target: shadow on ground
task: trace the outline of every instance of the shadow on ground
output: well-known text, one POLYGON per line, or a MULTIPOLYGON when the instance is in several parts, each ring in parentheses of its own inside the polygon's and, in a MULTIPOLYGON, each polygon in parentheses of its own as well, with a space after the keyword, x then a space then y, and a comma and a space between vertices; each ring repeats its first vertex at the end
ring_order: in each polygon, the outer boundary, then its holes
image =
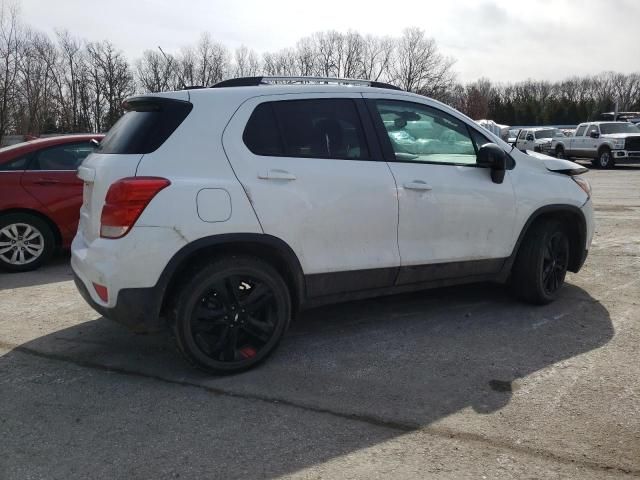
POLYGON ((70 257, 69 252, 62 252, 57 254, 45 265, 35 271, 12 273, 0 270, 0 291, 9 289, 27 287, 42 285, 64 281, 72 280, 72 275, 70 265, 70 257))
POLYGON ((79 477, 136 477, 243 478, 271 477, 294 472, 413 431, 469 407, 480 413, 494 412, 509 403, 517 379, 607 344, 614 332, 607 310, 581 289, 568 284, 557 303, 539 308, 515 303, 496 285, 479 285, 390 297, 326 307, 304 313, 294 325, 276 353, 264 366, 235 377, 211 378, 185 365, 168 336, 135 336, 104 319, 93 320, 37 339, 16 348, 0 358, 1 397, 0 410, 4 434, 0 442, 5 470, 18 477, 57 471, 52 463, 68 462, 79 477))

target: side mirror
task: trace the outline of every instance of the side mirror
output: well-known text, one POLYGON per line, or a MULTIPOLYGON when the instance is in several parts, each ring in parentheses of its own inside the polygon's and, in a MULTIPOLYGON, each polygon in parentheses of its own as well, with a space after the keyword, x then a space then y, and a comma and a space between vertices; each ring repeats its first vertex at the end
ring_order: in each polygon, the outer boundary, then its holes
POLYGON ((477 165, 480 167, 491 168, 491 177, 493 182, 499 184, 503 183, 506 169, 507 159, 507 155, 503 149, 494 143, 487 143, 480 148, 477 155, 477 165))
POLYGON ((531 134, 529 134, 526 136, 526 140, 529 141, 534 141, 534 136, 531 134))
POLYGON ((591 131, 590 133, 590 137, 595 139, 599 138, 600 134, 596 131, 591 131))

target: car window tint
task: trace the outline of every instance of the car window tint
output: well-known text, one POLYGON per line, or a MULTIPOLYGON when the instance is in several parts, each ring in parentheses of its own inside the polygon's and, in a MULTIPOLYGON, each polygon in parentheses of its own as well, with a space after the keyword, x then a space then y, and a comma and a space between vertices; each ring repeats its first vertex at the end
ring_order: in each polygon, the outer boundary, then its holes
POLYGON ((0 171, 16 171, 25 170, 29 164, 30 155, 24 155, 22 156, 7 162, 0 164, 0 171))
POLYGON ((579 127, 575 134, 576 138, 578 136, 583 136, 584 133, 587 126, 585 125, 579 127))
POLYGON ((276 121, 272 103, 263 103, 257 106, 249 120, 243 134, 243 140, 245 144, 251 152, 257 155, 272 156, 278 156, 283 155, 282 143, 276 121))
POLYGON ((88 142, 73 144, 64 144, 42 150, 36 154, 35 160, 31 169, 42 170, 76 170, 80 164, 89 154, 95 150, 96 146, 88 142))
POLYGON ((476 153, 465 123, 448 114, 427 106, 408 102, 380 100, 376 102, 376 106, 393 149, 396 160, 433 163, 472 165, 476 164, 476 153))
POLYGON ((519 136, 520 139, 525 139, 525 138, 527 134, 527 130, 521 130, 519 136))
POLYGON ((303 157, 360 160, 369 158, 369 153, 360 119, 354 102, 349 99, 311 99, 274 102, 273 105, 282 138, 284 155, 294 157, 303 157))

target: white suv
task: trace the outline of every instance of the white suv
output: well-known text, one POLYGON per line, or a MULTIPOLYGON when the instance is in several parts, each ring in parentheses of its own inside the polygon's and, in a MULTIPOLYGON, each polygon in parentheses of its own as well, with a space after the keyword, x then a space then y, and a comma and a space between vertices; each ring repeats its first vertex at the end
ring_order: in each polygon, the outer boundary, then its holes
POLYGON ((518 151, 456 111, 436 101, 375 82, 336 79, 255 77, 225 81, 213 87, 134 97, 125 102, 126 113, 78 170, 85 185, 79 230, 72 245, 72 264, 79 291, 98 312, 139 332, 173 328, 180 349, 191 362, 213 373, 237 372, 254 366, 273 352, 295 313, 318 304, 470 282, 508 282, 518 297, 537 304, 555 299, 568 269, 577 273, 585 260, 594 229, 589 184, 577 175, 587 170, 574 163, 544 156, 542 161, 518 151))

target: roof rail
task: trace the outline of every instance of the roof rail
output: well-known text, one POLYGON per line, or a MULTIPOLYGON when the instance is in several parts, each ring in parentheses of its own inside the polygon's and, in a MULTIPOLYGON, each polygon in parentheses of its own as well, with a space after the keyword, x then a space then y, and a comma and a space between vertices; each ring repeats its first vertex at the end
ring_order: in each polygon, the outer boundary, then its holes
POLYGON ((235 87, 242 86, 255 86, 273 84, 279 83, 290 84, 298 83, 299 84, 322 83, 327 84, 331 83, 336 84, 365 86, 397 90, 401 90, 399 87, 386 83, 368 80, 330 77, 306 76, 256 76, 254 77, 242 77, 225 80, 215 84, 211 88, 235 87))

